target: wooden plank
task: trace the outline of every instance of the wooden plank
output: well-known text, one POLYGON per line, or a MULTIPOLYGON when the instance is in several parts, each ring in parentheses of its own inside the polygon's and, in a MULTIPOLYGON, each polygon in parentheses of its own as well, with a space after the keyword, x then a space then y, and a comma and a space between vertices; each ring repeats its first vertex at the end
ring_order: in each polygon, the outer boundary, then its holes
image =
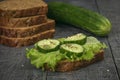
MULTIPOLYGON (((0 45, 0 80, 46 80, 46 72, 42 72, 42 71, 37 69, 30 65, 29 60, 26 59, 25 52, 26 47, 18 48, 12 48, 0 45)), ((31 48, 32 46, 28 47, 26 48, 31 48)))
POLYGON ((100 11, 100 13, 101 13, 110 19, 112 24, 112 30, 108 38, 108 42, 111 50, 115 65, 116 68, 118 73, 119 78, 120 80, 120 53, 119 55, 120 51, 120 6, 119 8, 120 4, 120 0, 103 0, 105 1, 101 0, 96 0, 98 5, 98 7, 100 11))

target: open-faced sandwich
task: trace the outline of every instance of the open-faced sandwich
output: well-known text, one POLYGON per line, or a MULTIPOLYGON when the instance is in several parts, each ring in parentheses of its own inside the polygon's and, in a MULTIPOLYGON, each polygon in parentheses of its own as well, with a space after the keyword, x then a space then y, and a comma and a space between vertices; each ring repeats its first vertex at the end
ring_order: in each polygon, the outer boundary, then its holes
POLYGON ((30 61, 32 65, 33 65, 37 68, 41 68, 42 70, 59 71, 63 72, 67 71, 71 71, 76 70, 98 61, 103 60, 104 56, 104 48, 106 48, 106 45, 103 43, 102 43, 94 37, 90 36, 86 36, 85 34, 80 33, 66 38, 54 39, 47 39, 41 40, 35 44, 34 48, 30 49, 27 49, 27 57, 30 61))

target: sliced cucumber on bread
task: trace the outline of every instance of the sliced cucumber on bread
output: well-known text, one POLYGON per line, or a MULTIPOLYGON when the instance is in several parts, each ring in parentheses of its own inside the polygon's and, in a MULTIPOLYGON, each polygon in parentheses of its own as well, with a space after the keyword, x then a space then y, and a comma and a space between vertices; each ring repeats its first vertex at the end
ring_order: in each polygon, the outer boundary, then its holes
POLYGON ((73 43, 68 43, 66 44, 62 44, 60 47, 60 52, 66 55, 68 57, 66 58, 71 58, 73 60, 77 57, 75 56, 80 56, 78 57, 82 56, 82 54, 84 50, 84 49, 81 45, 73 43))
POLYGON ((63 43, 75 43, 83 45, 86 41, 86 38, 87 36, 81 33, 75 35, 65 38, 67 39, 64 39, 63 43))
POLYGON ((90 37, 92 36, 86 38, 86 36, 85 35, 80 33, 81 34, 78 34, 71 36, 67 38, 51 39, 47 39, 41 40, 35 44, 35 48, 29 49, 27 49, 27 58, 30 59, 31 64, 35 66, 37 68, 42 68, 42 70, 59 71, 65 72, 66 71, 71 71, 79 69, 82 67, 86 66, 95 62, 103 60, 104 56, 104 50, 106 47, 106 45, 102 43, 94 37, 90 37), (81 45, 81 41, 85 42, 85 44, 83 45, 81 45))
POLYGON ((70 53, 81 54, 83 51, 83 47, 80 45, 72 43, 67 43, 69 44, 65 44, 61 45, 60 49, 62 53, 70 53))
POLYGON ((61 43, 57 40, 53 39, 45 39, 40 41, 36 44, 35 44, 41 53, 42 52, 48 52, 57 50, 60 44, 61 43))

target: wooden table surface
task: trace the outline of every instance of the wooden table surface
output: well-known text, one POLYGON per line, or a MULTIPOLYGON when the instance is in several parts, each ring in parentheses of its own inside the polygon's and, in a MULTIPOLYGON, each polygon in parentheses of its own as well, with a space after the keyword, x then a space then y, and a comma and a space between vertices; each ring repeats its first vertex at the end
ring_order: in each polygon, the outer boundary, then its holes
MULTIPOLYGON (((54 72, 44 71, 44 72, 39 69, 34 68, 29 62, 30 61, 26 59, 25 54, 25 49, 27 47, 18 48, 13 48, 0 45, 0 80, 120 80, 120 0, 58 0, 65 2, 70 3, 75 5, 84 7, 89 9, 100 13, 105 16, 111 21, 112 25, 112 29, 110 33, 107 37, 97 37, 99 40, 106 43, 108 47, 105 51, 105 57, 103 61, 99 62, 89 66, 76 71, 68 72, 60 73, 62 72, 54 72)), ((56 31, 55 38, 65 37, 71 35, 81 32, 82 32, 88 35, 93 35, 89 33, 69 25, 61 24, 56 24, 56 31)), ((27 46, 28 49, 34 46, 27 46)), ((45 0, 48 1, 54 1, 52 0, 45 0)), ((55 1, 57 0, 53 0, 55 1)))

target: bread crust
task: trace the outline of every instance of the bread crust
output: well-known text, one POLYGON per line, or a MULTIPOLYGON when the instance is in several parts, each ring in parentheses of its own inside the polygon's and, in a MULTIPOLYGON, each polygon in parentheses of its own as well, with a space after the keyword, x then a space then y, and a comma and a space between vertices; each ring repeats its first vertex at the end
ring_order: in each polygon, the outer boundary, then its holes
POLYGON ((26 17, 18 18, 14 18, 4 17, 0 17, 0 28, 1 26, 4 27, 30 27, 30 26, 39 24, 44 23, 47 21, 47 17, 44 15, 38 15, 34 16, 26 17))
POLYGON ((24 17, 38 15, 45 15, 46 14, 48 10, 48 6, 47 5, 44 1, 40 0, 3 0, 5 1, 1 1, 0 4, 0 16, 4 17, 8 17, 12 18, 15 17, 13 18, 19 17, 17 18, 21 17, 24 17))
POLYGON ((56 28, 55 27, 55 21, 53 20, 48 19, 46 23, 41 24, 28 27, 19 27, 15 28, 5 27, 0 27, 0 35, 7 36, 8 37, 19 38, 23 37, 32 36, 35 34, 49 30, 56 28))
POLYGON ((52 30, 48 30, 44 32, 41 33, 41 32, 32 36, 27 37, 23 38, 11 38, 4 36, 0 36, 0 44, 7 45, 5 46, 18 47, 27 46, 33 44, 42 39, 52 38, 54 35, 55 31, 53 28, 52 30))
MULTIPOLYGON (((71 62, 66 60, 63 60, 59 62, 58 63, 56 66, 55 71, 64 72, 72 71, 77 70, 81 68, 85 67, 96 62, 100 61, 104 59, 104 52, 102 49, 100 52, 96 54, 92 60, 88 61, 84 60, 71 62)), ((51 69, 46 65, 45 64, 45 69, 49 71, 52 71, 52 69, 51 69)))

